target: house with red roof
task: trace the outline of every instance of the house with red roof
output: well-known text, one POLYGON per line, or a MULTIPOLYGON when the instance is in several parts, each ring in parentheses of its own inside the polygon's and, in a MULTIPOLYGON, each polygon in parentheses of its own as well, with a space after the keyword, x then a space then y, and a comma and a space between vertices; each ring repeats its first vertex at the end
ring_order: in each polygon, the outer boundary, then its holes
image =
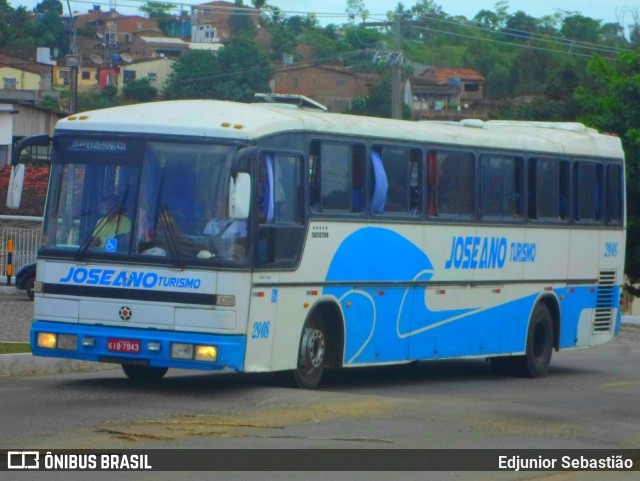
MULTIPOLYGON (((429 67, 417 75, 411 76, 408 80, 406 90, 413 104, 414 118, 435 117, 439 113, 456 111, 463 112, 483 104, 484 98, 484 86, 485 78, 473 69, 465 68, 447 68, 429 67)), ((461 118, 470 116, 461 113, 461 118)))

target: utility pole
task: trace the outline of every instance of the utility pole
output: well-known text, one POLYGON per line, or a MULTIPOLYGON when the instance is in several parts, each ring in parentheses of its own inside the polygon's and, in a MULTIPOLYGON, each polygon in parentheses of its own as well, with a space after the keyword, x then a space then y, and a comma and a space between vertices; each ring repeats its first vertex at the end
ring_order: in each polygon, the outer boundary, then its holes
POLYGON ((74 114, 77 110, 77 86, 78 72, 81 65, 82 58, 77 52, 77 43, 75 23, 75 19, 72 12, 69 0, 67 0, 67 6, 69 11, 71 26, 71 33, 72 37, 70 49, 71 53, 65 56, 66 64, 70 69, 69 76, 70 87, 69 104, 69 114, 74 114))
POLYGON ((402 66, 400 50, 401 50, 401 31, 400 14, 396 13, 395 12, 393 20, 393 49, 396 55, 396 59, 391 63, 392 75, 391 87, 392 119, 402 119, 401 86, 401 66, 402 66))
POLYGON ((391 70, 391 116, 395 119, 402 119, 402 102, 401 93, 402 67, 404 59, 401 49, 401 15, 397 13, 393 14, 393 20, 391 17, 391 12, 388 13, 389 22, 369 22, 365 25, 372 26, 377 26, 392 27, 393 50, 391 52, 387 51, 377 52, 374 57, 374 62, 378 62, 386 64, 391 70))

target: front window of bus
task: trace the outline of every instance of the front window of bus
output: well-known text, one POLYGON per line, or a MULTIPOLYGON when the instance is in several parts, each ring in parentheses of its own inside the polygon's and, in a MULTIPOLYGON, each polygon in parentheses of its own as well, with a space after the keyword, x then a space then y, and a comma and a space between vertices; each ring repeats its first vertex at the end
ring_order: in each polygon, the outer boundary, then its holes
POLYGON ((236 149, 230 146, 126 140, 83 139, 62 137, 57 140, 54 153, 49 195, 45 218, 43 248, 79 258, 111 258, 134 257, 144 261, 178 264, 226 263, 243 262, 247 256, 248 221, 229 219, 227 208, 230 171, 236 149))

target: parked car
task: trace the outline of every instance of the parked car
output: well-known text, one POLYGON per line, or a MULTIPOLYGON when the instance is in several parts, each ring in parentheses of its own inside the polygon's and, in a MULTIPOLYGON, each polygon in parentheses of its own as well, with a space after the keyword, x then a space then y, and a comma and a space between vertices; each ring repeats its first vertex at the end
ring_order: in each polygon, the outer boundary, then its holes
POLYGON ((34 286, 36 275, 36 263, 32 263, 24 266, 20 269, 16 275, 15 280, 15 284, 17 289, 25 290, 27 295, 32 302, 34 299, 34 286))

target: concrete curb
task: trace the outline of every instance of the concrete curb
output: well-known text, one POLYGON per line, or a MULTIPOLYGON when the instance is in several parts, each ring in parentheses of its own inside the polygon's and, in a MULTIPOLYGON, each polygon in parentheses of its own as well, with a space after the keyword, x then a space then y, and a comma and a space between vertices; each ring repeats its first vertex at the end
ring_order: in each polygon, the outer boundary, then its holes
POLYGON ((22 353, 18 354, 8 354, 0 355, 0 377, 20 376, 42 374, 59 374, 69 372, 86 372, 100 370, 107 370, 119 368, 121 366, 114 364, 79 361, 55 358, 35 357, 30 353, 22 353))

